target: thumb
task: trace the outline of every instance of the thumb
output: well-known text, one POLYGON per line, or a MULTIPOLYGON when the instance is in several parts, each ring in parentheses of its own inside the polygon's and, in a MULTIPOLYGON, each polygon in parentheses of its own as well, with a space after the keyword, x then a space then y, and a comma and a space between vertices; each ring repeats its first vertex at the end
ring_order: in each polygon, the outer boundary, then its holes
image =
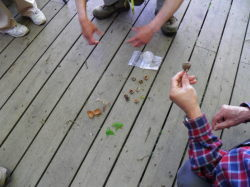
POLYGON ((99 36, 102 36, 104 33, 100 30, 99 30, 97 27, 96 32, 99 36))
POLYGON ((217 130, 219 130, 231 127, 232 125, 233 127, 233 122, 230 120, 228 120, 220 123, 216 123, 214 128, 215 132, 217 130))
POLYGON ((182 78, 182 86, 186 87, 190 85, 189 79, 187 73, 185 72, 182 78))
POLYGON ((139 31, 139 27, 134 27, 133 26, 132 31, 138 32, 136 31, 139 31))

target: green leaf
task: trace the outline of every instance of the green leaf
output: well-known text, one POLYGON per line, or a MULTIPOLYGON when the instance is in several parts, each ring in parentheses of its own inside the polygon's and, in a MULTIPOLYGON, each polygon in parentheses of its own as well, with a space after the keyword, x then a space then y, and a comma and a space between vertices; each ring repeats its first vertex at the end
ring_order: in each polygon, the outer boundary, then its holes
POLYGON ((140 96, 141 101, 142 100, 145 99, 145 96, 140 96))
POLYGON ((113 131, 109 128, 107 128, 106 133, 107 136, 114 135, 115 135, 114 131, 113 131))
POLYGON ((116 131, 120 129, 123 129, 121 128, 125 125, 119 122, 115 122, 117 123, 113 123, 112 126, 113 127, 114 127, 116 131))

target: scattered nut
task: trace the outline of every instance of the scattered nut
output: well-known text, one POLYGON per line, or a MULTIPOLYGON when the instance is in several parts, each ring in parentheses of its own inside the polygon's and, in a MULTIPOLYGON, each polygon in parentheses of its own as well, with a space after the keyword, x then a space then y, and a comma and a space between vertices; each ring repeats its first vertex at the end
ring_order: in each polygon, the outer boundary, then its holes
POLYGON ((148 77, 150 76, 146 75, 144 76, 144 80, 148 81, 147 80, 150 78, 148 77))
POLYGON ((131 78, 132 81, 136 81, 136 78, 134 77, 131 78))
POLYGON ((96 117, 97 116, 98 116, 102 114, 102 111, 98 108, 99 109, 94 109, 96 110, 92 111, 96 117))
POLYGON ((126 94, 125 93, 124 97, 127 102, 130 100, 129 96, 126 94))
POLYGON ((87 114, 90 119, 93 119, 95 115, 93 111, 87 111, 87 114))
POLYGON ((135 91, 131 89, 130 88, 129 92, 131 95, 134 94, 135 91))
POLYGON ((188 72, 191 67, 191 65, 188 61, 187 63, 183 63, 182 66, 183 70, 186 72, 188 72))
POLYGON ((140 102, 139 99, 135 99, 132 101, 136 104, 138 104, 140 102))
POLYGON ((138 80, 139 84, 143 84, 143 80, 139 80, 139 82, 138 80))

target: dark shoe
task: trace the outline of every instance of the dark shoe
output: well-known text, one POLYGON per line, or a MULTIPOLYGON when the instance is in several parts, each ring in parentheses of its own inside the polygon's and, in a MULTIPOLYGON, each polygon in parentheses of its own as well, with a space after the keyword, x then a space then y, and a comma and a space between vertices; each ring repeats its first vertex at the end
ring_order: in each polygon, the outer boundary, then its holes
POLYGON ((168 21, 164 23, 164 24, 161 28, 162 31, 164 35, 169 36, 171 36, 175 35, 178 29, 178 21, 176 17, 172 16, 168 21))
POLYGON ((96 18, 100 19, 104 19, 110 17, 113 13, 117 12, 128 11, 130 8, 129 4, 127 0, 123 1, 125 0, 119 0, 119 1, 111 5, 105 5, 98 7, 93 10, 93 14, 96 18))
POLYGON ((134 0, 134 5, 137 6, 141 6, 139 5, 143 4, 144 0, 134 0))

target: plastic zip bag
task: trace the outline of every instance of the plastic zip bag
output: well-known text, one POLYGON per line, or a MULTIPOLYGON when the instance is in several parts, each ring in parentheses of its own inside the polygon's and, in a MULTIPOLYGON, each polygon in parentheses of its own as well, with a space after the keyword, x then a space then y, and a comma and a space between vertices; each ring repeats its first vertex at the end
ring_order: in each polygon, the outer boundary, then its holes
POLYGON ((160 66, 162 61, 162 57, 156 56, 150 51, 143 52, 139 51, 134 51, 132 56, 128 64, 129 65, 138 67, 143 69, 158 70, 160 66))

